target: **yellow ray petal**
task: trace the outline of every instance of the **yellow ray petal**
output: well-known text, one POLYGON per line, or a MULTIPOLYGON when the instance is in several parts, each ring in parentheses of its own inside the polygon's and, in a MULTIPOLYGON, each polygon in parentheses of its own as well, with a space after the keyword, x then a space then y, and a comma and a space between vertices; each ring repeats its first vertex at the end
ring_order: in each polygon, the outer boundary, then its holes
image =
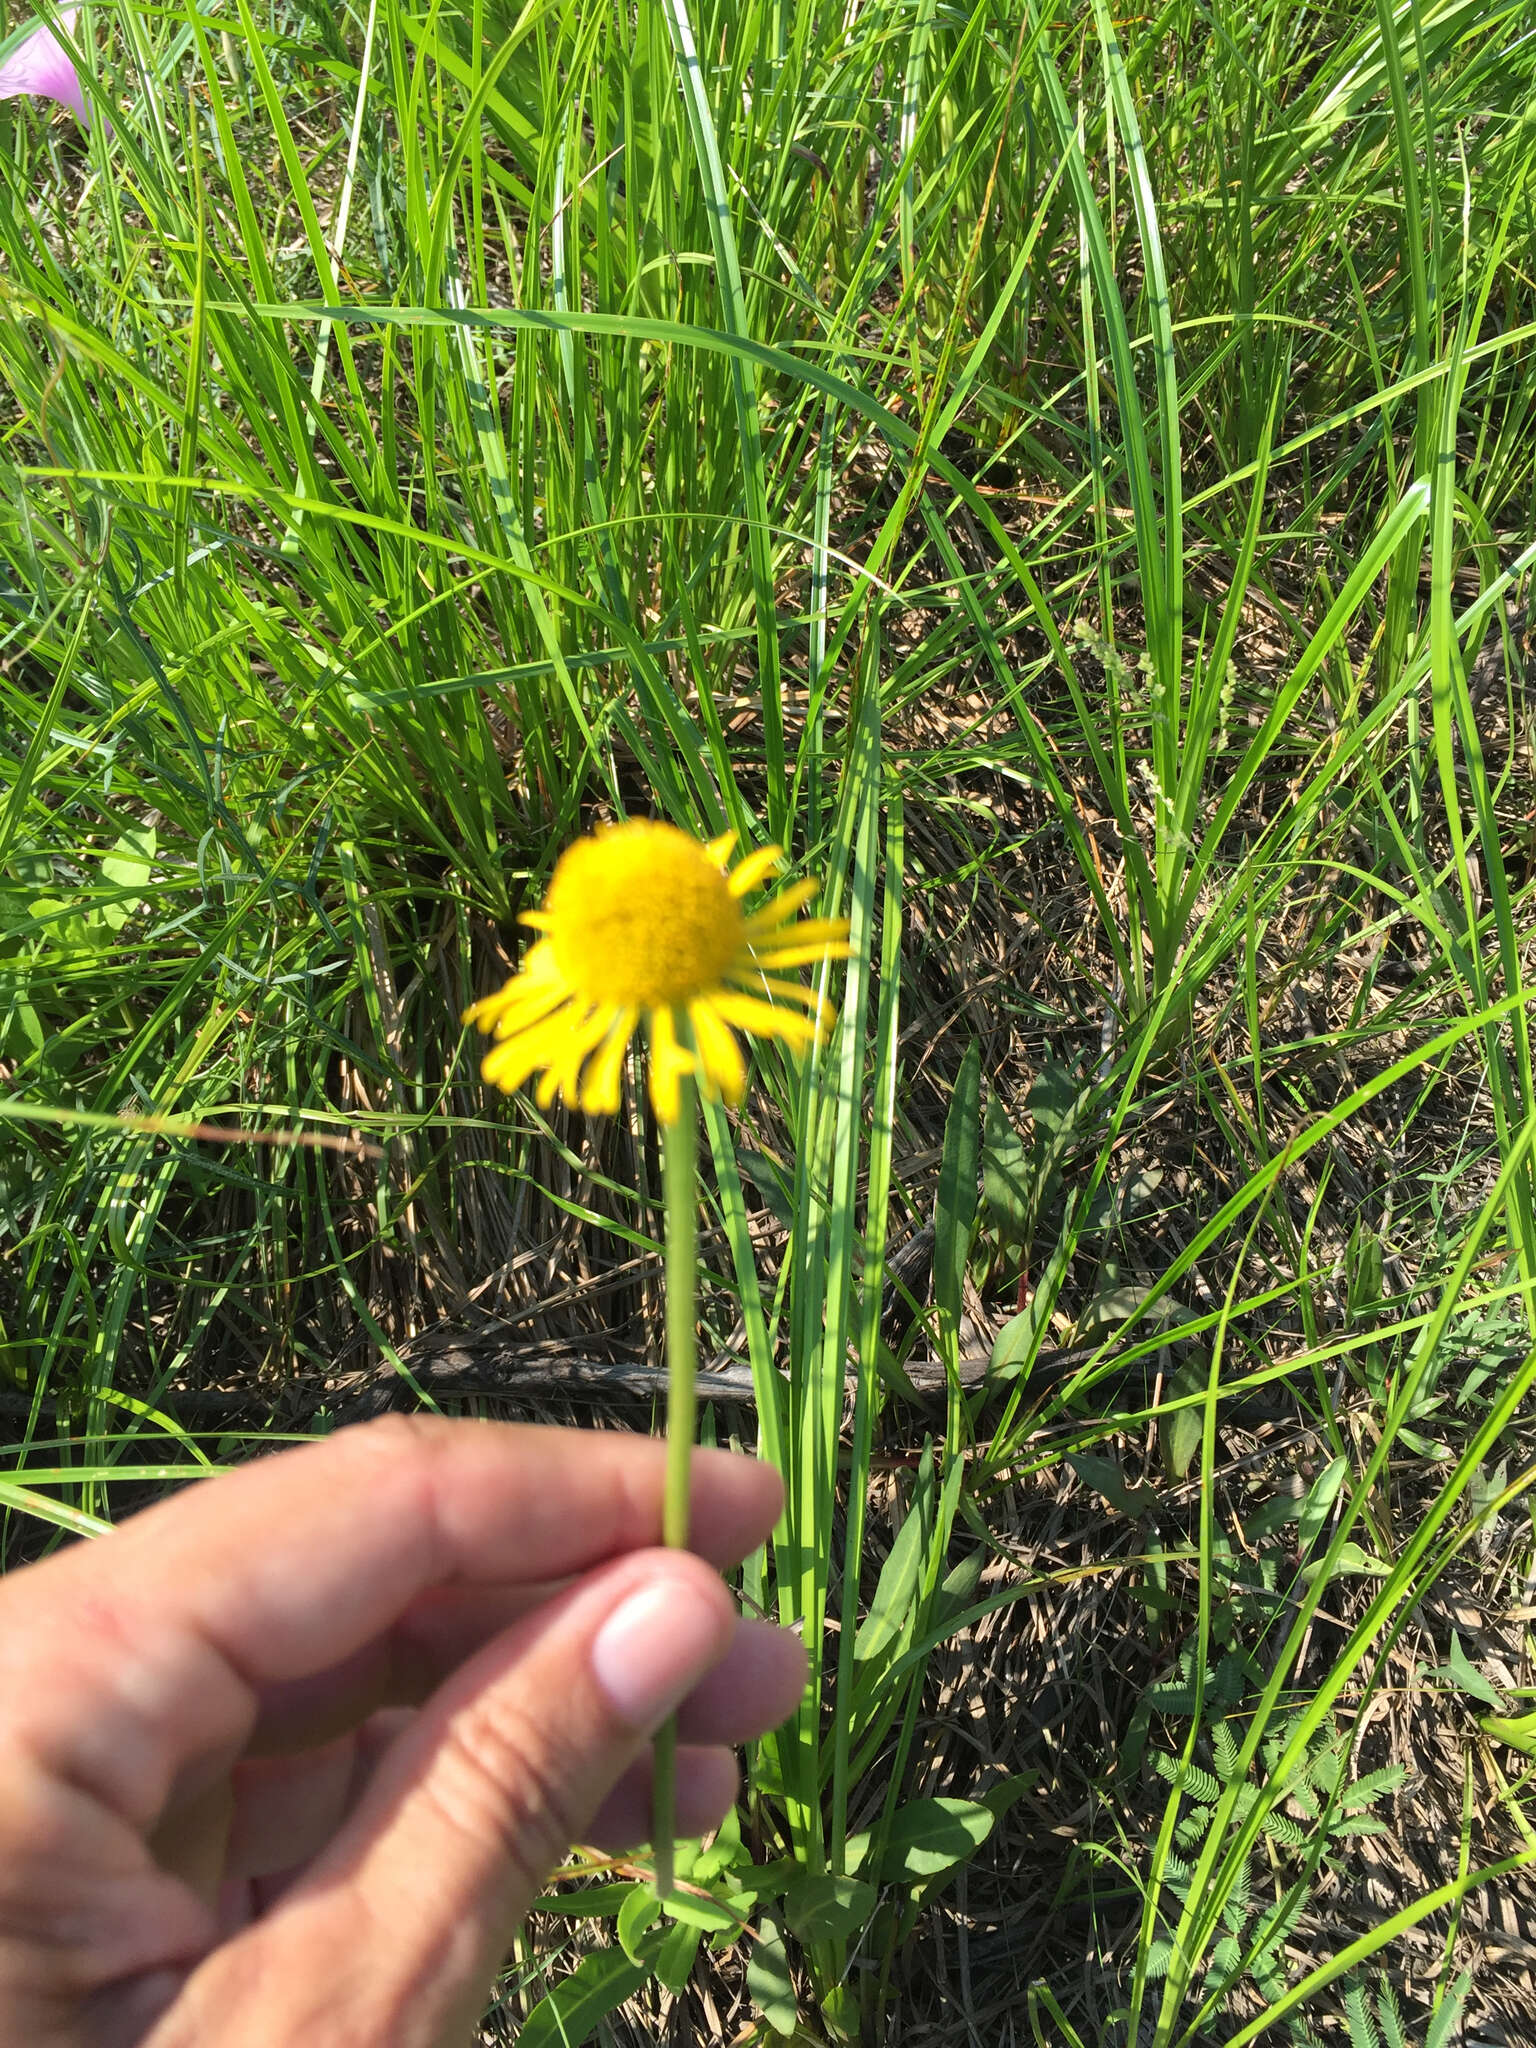
POLYGON ((793 1045, 804 1046, 815 1042, 816 1030, 808 1019, 789 1009, 777 1007, 759 998, 723 988, 712 997, 714 1009, 725 1021, 757 1036, 780 1038, 793 1045))
POLYGON ((812 879, 804 879, 783 889, 759 910, 745 920, 745 929, 749 940, 760 934, 773 931, 792 921, 799 909, 819 892, 820 884, 812 879))
POLYGON ((782 849, 774 845, 767 845, 745 856, 728 877, 728 887, 732 896, 739 899, 760 885, 764 878, 782 864, 784 857, 782 849))
POLYGON ((732 984, 751 994, 766 993, 781 1001, 799 1004, 814 1014, 823 1029, 830 1028, 832 1009, 814 989, 800 982, 760 973, 750 976, 732 976, 732 984))
POLYGON ((613 1006, 596 1006, 578 1021, 572 1020, 566 1043, 558 1057, 552 1061, 538 1088, 536 1099, 541 1107, 549 1108, 558 1092, 569 1107, 577 1107, 580 1070, 587 1056, 606 1034, 614 1015, 613 1006))
POLYGON ((780 969, 820 963, 829 958, 847 958, 849 950, 845 942, 841 947, 823 940, 813 940, 782 944, 763 950, 754 949, 751 957, 753 966, 768 969, 780 969))
POLYGON ((570 1028, 569 1011, 559 1013, 516 1036, 505 1039, 489 1052, 481 1067, 482 1077, 503 1092, 510 1093, 518 1088, 535 1072, 560 1057, 570 1028))
POLYGON ((625 1052, 642 1017, 650 1032, 649 1096, 658 1118, 672 1124, 681 1112, 681 1078, 694 1073, 711 1094, 739 1100, 750 1068, 739 1035, 748 1031, 798 1047, 811 1045, 832 1019, 825 1001, 794 974, 850 952, 846 919, 810 916, 820 885, 809 877, 770 894, 783 853, 774 845, 751 849, 731 867, 740 838, 730 831, 704 843, 657 821, 637 820, 596 829, 561 853, 542 903, 521 915, 538 936, 513 980, 466 1011, 466 1021, 495 1036, 482 1071, 490 1084, 510 1091, 533 1079, 541 1102, 562 1098, 601 1115, 620 1106, 625 1052), (750 916, 745 901, 762 890, 750 916))
POLYGON ((476 1001, 463 1011, 461 1021, 466 1025, 477 1025, 484 1031, 490 1031, 498 1019, 509 1010, 517 1008, 526 998, 528 987, 522 976, 517 975, 503 984, 497 991, 476 1001))
POLYGON ((476 1023, 482 1032, 493 1035, 498 1041, 519 1034, 569 1001, 569 992, 559 986, 545 993, 528 992, 510 986, 503 999, 492 999, 476 1007, 468 1021, 476 1023))
POLYGON ((746 1066, 734 1036, 717 1012, 712 999, 706 998, 690 1004, 688 1014, 693 1031, 702 1075, 717 1088, 725 1101, 733 1105, 740 1101, 746 1083, 746 1066))
MULTIPOLYGON (((560 984, 546 991, 527 992, 517 1004, 508 1006, 495 1021, 492 1034, 499 1041, 514 1037, 553 1014, 557 1014, 572 1003, 570 992, 560 984)), ((482 1023, 481 1029, 490 1028, 482 1023)))
POLYGON ((495 1039, 499 1042, 516 1036, 564 1008, 571 1000, 568 991, 558 988, 548 993, 507 1006, 495 1020, 493 1027, 481 1023, 481 1030, 490 1028, 495 1039))
POLYGON ((825 948, 835 957, 845 957, 848 951, 849 925, 847 919, 809 919, 770 931, 748 934, 749 944, 755 953, 766 951, 782 944, 814 943, 825 948))
POLYGON ((616 1114, 620 1108, 622 1064, 638 1018, 638 1012, 631 1007, 619 1011, 610 1028, 609 1036, 588 1065, 580 1104, 589 1115, 616 1114))
POLYGON ((650 1098, 657 1117, 664 1124, 677 1123, 681 1110, 679 1079, 694 1071, 694 1059, 677 1041, 673 1015, 670 1009, 658 1008, 650 1011, 648 1018, 651 1039, 650 1098))
POLYGON ((502 990, 493 995, 478 1000, 461 1012, 461 1021, 465 1026, 478 1025, 485 1030, 491 1029, 495 1019, 508 1005, 510 995, 517 985, 510 981, 502 990))
POLYGON ((514 1015, 525 1008, 538 1012, 548 1008, 569 993, 558 967, 552 945, 541 941, 531 948, 518 973, 493 994, 479 1000, 464 1012, 462 1021, 476 1025, 488 1032, 504 1017, 514 1015))

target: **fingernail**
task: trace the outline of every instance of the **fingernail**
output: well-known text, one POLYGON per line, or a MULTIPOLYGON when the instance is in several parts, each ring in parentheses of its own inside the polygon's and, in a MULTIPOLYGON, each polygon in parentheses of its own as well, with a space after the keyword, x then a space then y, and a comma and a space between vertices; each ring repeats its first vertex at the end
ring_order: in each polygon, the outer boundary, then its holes
POLYGON ((722 1654, 720 1616, 717 1607, 683 1579, 673 1578, 634 1591, 604 1622, 593 1641, 591 1655, 596 1678, 622 1720, 640 1733, 653 1733, 722 1654))

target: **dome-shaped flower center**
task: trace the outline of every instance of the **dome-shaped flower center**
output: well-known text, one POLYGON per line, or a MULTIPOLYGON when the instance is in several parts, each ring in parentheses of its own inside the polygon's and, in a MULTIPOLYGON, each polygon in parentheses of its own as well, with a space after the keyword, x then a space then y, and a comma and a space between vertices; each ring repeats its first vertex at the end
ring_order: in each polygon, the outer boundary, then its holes
POLYGON ((743 917, 723 875, 702 846, 672 826, 654 821, 633 821, 575 842, 558 861, 543 906, 558 968, 575 994, 592 1002, 644 1008, 679 1006, 715 987, 744 948, 743 917))

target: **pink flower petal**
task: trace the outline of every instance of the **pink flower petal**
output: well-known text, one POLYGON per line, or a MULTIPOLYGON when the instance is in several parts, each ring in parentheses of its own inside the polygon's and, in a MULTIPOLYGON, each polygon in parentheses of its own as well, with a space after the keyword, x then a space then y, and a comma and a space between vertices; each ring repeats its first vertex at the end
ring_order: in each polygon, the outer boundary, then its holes
MULTIPOLYGON (((84 127, 90 127, 90 116, 71 52, 46 25, 40 23, 4 63, 0 63, 0 99, 28 96, 49 98, 69 108, 84 127)), ((72 36, 78 10, 70 7, 59 14, 60 27, 72 36)))

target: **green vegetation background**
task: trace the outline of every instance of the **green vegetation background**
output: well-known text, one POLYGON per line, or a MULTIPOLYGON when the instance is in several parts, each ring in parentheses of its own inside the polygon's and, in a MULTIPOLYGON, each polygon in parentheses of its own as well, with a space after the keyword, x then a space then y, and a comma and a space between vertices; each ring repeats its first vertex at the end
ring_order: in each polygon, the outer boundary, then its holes
POLYGON ((486 1099, 456 1019, 516 952, 513 920, 581 824, 619 810, 782 843, 855 926, 836 1039, 809 1071, 767 1051, 747 1113, 709 1119, 704 1355, 735 1380, 711 1426, 760 1444, 791 1476, 790 1516, 745 1591, 806 1629, 818 1683, 796 1724, 755 1753, 739 1832, 693 1865, 699 1921, 650 1924, 637 1878, 563 1889, 522 1949, 486 2038, 636 2037, 969 2038, 1165 2044, 1278 2036, 1444 2044, 1475 2022, 1530 2041, 1529 1598, 1536 1558, 1527 1503, 1536 1259, 1529 971, 1536 804, 1528 697, 1536 396, 1536 39, 1527 7, 1472 0, 946 6, 932 0, 286 5, 86 9, 93 131, 0 107, 0 468, 0 1348, 10 1554, 111 1518, 169 1479, 393 1399, 562 1415, 581 1376, 601 1419, 642 1426, 657 1340, 656 1153, 641 1113, 603 1129, 486 1099), (229 1143, 120 1125, 123 1112, 340 1144, 229 1143))

